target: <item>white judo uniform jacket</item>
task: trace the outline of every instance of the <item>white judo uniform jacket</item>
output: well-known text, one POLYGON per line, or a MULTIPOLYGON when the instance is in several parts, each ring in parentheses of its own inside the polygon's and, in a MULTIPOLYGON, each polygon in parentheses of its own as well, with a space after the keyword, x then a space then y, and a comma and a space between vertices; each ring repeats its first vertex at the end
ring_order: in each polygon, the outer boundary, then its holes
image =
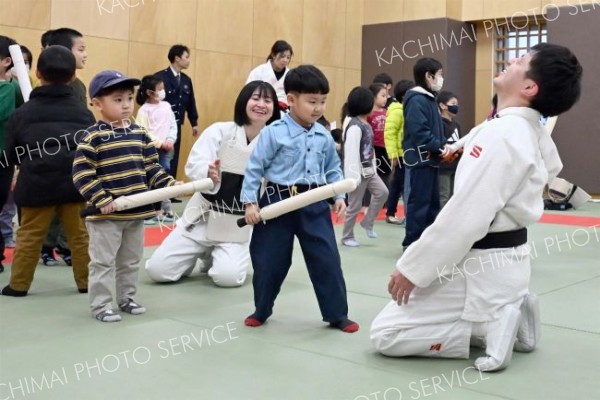
POLYGON ((266 63, 258 66, 251 71, 246 82, 246 84, 252 81, 260 80, 268 83, 272 85, 275 90, 277 95, 278 101, 287 104, 287 97, 284 90, 284 81, 286 76, 289 71, 287 67, 281 79, 277 80, 270 61, 267 61, 266 63))
POLYGON ((417 287, 427 287, 437 280, 466 279, 465 306, 462 319, 476 322, 496 319, 498 310, 506 304, 517 302, 527 293, 530 278, 529 247, 525 245, 515 248, 478 250, 471 247, 489 232, 499 232, 516 230, 535 223, 543 213, 542 191, 547 182, 558 174, 562 166, 557 150, 548 133, 540 122, 540 113, 530 108, 522 107, 513 107, 502 110, 497 117, 474 128, 465 139, 464 152, 457 169, 454 194, 432 225, 426 229, 419 240, 411 245, 397 263, 397 269, 417 287))
MULTIPOLYGON (((219 151, 223 145, 228 143, 234 146, 241 148, 249 156, 252 150, 257 143, 258 135, 248 145, 245 129, 232 122, 219 122, 212 125, 205 130, 192 148, 185 169, 186 175, 192 180, 202 179, 208 177, 208 165, 221 156, 219 151)), ((188 203, 182 217, 177 221, 177 225, 182 224, 187 227, 194 224, 205 223, 210 217, 205 216, 211 206, 206 199, 199 193, 195 193, 188 203)), ((243 231, 247 237, 246 242, 250 239, 251 230, 242 230, 236 227, 232 234, 237 234, 243 231)), ((243 160, 227 160, 221 159, 221 164, 243 163, 243 160)), ((220 182, 208 193, 213 194, 218 192, 220 188, 220 182)), ((192 232, 201 232, 194 229, 192 232)))

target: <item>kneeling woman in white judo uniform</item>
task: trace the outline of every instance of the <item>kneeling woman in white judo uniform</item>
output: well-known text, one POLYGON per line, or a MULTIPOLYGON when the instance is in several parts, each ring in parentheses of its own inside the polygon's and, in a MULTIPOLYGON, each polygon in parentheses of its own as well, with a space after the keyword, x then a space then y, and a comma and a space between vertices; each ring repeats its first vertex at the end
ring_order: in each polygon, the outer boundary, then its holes
POLYGON ((193 180, 205 178, 218 169, 220 163, 221 179, 210 194, 196 193, 189 201, 181 218, 177 220, 175 228, 156 250, 147 262, 145 268, 151 279, 158 282, 172 282, 191 274, 199 257, 203 261, 204 268, 217 286, 228 287, 240 286, 244 283, 250 263, 249 246, 251 227, 241 229, 236 226, 236 219, 244 215, 244 206, 239 200, 245 167, 250 154, 257 141, 260 130, 278 118, 280 113, 274 88, 268 83, 260 81, 253 81, 244 86, 235 102, 234 122, 221 122, 213 124, 204 131, 194 145, 185 168, 186 175, 193 180))
POLYGON ((537 299, 528 293, 530 274, 530 260, 525 227, 536 222, 543 213, 542 192, 550 174, 556 175, 561 166, 557 153, 552 157, 548 153, 548 133, 540 123, 540 115, 554 116, 570 109, 580 96, 582 69, 575 56, 565 47, 541 43, 520 59, 510 61, 507 69, 494 80, 498 98, 498 113, 495 118, 476 127, 466 142, 464 153, 457 170, 454 195, 419 240, 409 247, 399 260, 387 288, 393 299, 372 322, 371 339, 377 351, 389 356, 409 356, 469 358, 470 343, 483 345, 486 354, 475 361, 475 368, 484 371, 502 370, 510 363, 512 351, 533 351, 539 338, 539 314, 537 299))

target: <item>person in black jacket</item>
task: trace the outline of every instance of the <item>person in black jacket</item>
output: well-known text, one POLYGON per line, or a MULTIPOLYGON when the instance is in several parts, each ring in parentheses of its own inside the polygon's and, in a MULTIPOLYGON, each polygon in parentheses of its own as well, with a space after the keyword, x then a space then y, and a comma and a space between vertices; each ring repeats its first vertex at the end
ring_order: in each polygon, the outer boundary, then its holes
POLYGON ((190 63, 190 55, 189 48, 180 44, 171 47, 168 54, 168 58, 171 65, 165 69, 154 74, 164 82, 166 95, 165 100, 171 104, 177 123, 177 139, 174 145, 174 155, 171 161, 169 173, 176 178, 181 140, 181 128, 184 122, 186 111, 193 130, 193 136, 197 138, 198 132, 198 115, 192 82, 189 76, 181 71, 187 69, 190 63))
POLYGON ((438 168, 445 142, 443 123, 434 95, 441 90, 443 83, 443 72, 441 62, 431 58, 421 58, 416 63, 413 70, 416 86, 407 92, 404 99, 404 120, 405 118, 403 145, 409 191, 405 193, 407 201, 405 205, 406 219, 406 233, 402 244, 405 249, 419 238, 425 229, 433 223, 440 209, 438 173, 438 168))
MULTIPOLYGON (((455 119, 459 109, 458 100, 457 96, 453 93, 449 91, 440 91, 436 97, 436 101, 439 107, 444 127, 444 135, 447 144, 452 144, 456 142, 463 136, 461 130, 460 126, 455 119)), ((454 183, 454 179, 459 160, 458 158, 460 154, 457 154, 452 161, 440 163, 439 172, 440 208, 443 208, 453 194, 454 183)))
POLYGON ((72 167, 78 140, 85 136, 85 130, 96 122, 93 115, 75 96, 72 88, 68 85, 75 72, 76 61, 71 51, 61 46, 50 46, 41 53, 37 68, 37 75, 43 85, 32 91, 29 101, 15 112, 6 126, 5 155, 9 164, 21 166, 14 193, 15 203, 21 207, 21 226, 17 233, 17 245, 11 269, 10 284, 2 289, 2 295, 18 297, 26 296, 32 282, 42 244, 54 215, 58 215, 66 231, 68 243, 72 251, 73 271, 76 285, 80 293, 87 293, 88 267, 90 260, 88 253, 88 234, 79 213, 85 206, 85 202, 72 182, 72 167))

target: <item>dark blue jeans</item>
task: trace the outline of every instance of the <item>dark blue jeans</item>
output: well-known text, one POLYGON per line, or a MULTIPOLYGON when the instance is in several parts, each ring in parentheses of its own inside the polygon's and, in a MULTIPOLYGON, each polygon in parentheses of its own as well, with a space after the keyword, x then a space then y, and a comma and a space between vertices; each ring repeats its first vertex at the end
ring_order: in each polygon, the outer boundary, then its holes
POLYGON ((433 223, 440 210, 439 181, 438 176, 438 168, 430 167, 426 167, 414 168, 410 169, 410 189, 406 209, 406 235, 401 246, 406 247, 418 240, 425 229, 433 223))
MULTIPOLYGON (((403 168, 402 159, 403 158, 399 158, 399 163, 394 169, 393 174, 389 183, 389 195, 387 205, 387 209, 386 216, 390 217, 395 216, 398 204, 399 201, 403 194, 405 169, 403 168)), ((404 199, 405 204, 407 199, 404 199)))
MULTIPOLYGON (((250 247, 250 253, 254 271, 253 282, 255 307, 256 307, 255 317, 263 321, 271 315, 275 300, 292 263, 294 236, 298 237, 308 272, 316 294, 323 321, 334 322, 347 318, 348 310, 345 282, 343 276, 340 259, 330 214, 329 204, 325 201, 321 201, 257 225, 253 229, 250 247)), ((269 197, 265 194, 259 203, 261 207, 269 205, 269 197)), ((271 202, 279 201, 279 195, 270 197, 271 202)))

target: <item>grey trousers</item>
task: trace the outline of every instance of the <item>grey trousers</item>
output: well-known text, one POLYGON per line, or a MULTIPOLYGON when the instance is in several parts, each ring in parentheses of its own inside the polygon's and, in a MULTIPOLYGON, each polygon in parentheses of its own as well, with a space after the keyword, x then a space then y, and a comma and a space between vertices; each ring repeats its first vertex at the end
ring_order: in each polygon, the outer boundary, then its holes
POLYGON ((354 228, 356 220, 362 206, 362 202, 365 191, 368 190, 372 196, 368 211, 361 223, 361 226, 366 229, 372 229, 376 218, 388 198, 389 192, 382 179, 377 174, 369 178, 363 178, 357 189, 348 194, 348 204, 345 222, 343 230, 342 240, 354 239, 354 228))
POLYGON ((143 220, 125 221, 85 221, 89 236, 89 252, 90 258, 88 284, 88 288, 91 311, 94 316, 103 311, 112 309, 112 291, 116 286, 116 299, 118 305, 125 303, 129 300, 133 300, 137 290, 138 272, 143 253, 144 229, 143 220))
POLYGON ((454 181, 455 175, 455 171, 445 170, 440 169, 439 174, 439 181, 440 203, 440 209, 443 208, 453 194, 454 181))

